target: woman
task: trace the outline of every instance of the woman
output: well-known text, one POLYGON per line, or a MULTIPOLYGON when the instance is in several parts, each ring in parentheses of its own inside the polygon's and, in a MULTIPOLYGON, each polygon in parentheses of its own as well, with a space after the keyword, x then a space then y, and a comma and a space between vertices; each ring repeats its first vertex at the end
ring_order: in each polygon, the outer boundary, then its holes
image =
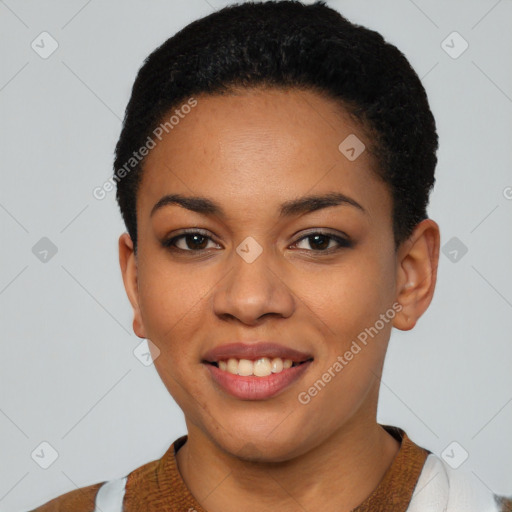
POLYGON ((188 433, 175 441, 161 459, 150 462, 120 478, 67 493, 36 510, 113 511, 149 510, 226 512, 274 510, 375 511, 510 511, 511 503, 471 484, 467 477, 409 439, 402 429, 377 424, 376 414, 380 379, 391 329, 411 330, 430 304, 436 284, 440 228, 426 213, 436 165, 437 133, 423 86, 404 56, 375 32, 351 23, 321 2, 306 7, 299 2, 281 1, 231 6, 193 22, 148 56, 135 81, 117 146, 113 180, 127 231, 119 238, 119 255, 124 284, 134 312, 133 328, 138 337, 148 339, 154 364, 167 389, 184 412, 188 433))

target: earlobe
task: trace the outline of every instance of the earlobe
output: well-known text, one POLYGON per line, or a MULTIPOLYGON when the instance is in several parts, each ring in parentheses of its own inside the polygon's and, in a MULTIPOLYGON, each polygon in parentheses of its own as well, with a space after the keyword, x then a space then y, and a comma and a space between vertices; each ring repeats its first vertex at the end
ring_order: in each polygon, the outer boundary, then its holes
POLYGON ((437 276, 437 270, 439 255, 440 237, 438 225, 432 219, 427 219, 420 222, 415 228, 409 239, 402 243, 397 252, 397 282, 396 299, 401 305, 403 309, 394 317, 393 326, 401 330, 411 330, 430 304, 433 297, 437 276))
POLYGON ((133 329, 136 335, 141 338, 147 338, 142 318, 139 302, 138 283, 137 260, 133 248, 133 243, 128 233, 123 233, 119 239, 119 261, 123 280, 126 293, 134 311, 133 325, 133 329))

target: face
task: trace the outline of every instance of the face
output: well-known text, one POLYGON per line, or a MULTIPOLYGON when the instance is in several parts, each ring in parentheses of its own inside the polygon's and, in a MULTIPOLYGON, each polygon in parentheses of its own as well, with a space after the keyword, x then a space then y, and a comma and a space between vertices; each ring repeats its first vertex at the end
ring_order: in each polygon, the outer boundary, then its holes
POLYGON ((250 457, 263 453, 266 460, 285 460, 309 450, 336 433, 374 421, 379 378, 397 307, 397 290, 404 284, 392 233, 392 205, 388 187, 375 175, 373 158, 367 149, 354 159, 351 151, 342 154, 338 145, 352 134, 370 148, 359 125, 350 119, 336 103, 316 93, 296 90, 252 89, 227 95, 197 96, 197 103, 148 154, 137 199, 138 255, 133 254, 127 233, 121 236, 120 245, 123 276, 134 311, 134 330, 138 336, 150 339, 157 372, 185 415, 190 435, 197 432, 229 453, 250 457), (221 361, 233 360, 228 367, 239 373, 262 371, 262 377, 230 374, 221 361), (161 198, 175 194, 209 200, 181 202, 161 198), (268 356, 268 361, 237 365, 238 359, 256 360, 268 356), (282 359, 294 359, 293 367, 280 370, 282 359), (250 352, 236 351, 232 343, 244 344, 250 352), (317 201, 303 201, 308 196, 319 196, 317 201), (230 344, 220 352, 211 351, 230 344))

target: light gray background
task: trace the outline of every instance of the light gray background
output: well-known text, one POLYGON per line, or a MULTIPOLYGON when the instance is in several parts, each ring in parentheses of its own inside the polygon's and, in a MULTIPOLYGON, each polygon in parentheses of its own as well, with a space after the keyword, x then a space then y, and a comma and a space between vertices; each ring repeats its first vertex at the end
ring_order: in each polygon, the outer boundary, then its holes
MULTIPOLYGON (((123 475, 162 454, 185 429, 182 414, 166 391, 153 366, 145 366, 132 354, 140 341, 131 330, 132 315, 118 268, 117 238, 124 229, 113 192, 100 202, 91 193, 110 176, 114 149, 131 86, 142 60, 158 45, 190 21, 230 2, 209 0, 147 1, 140 0, 70 1, 0 0, 0 125, 1 163, 0 214, 2 237, 0 279, 1 356, 0 361, 0 511, 26 511, 64 492, 123 475), (60 46, 48 59, 41 58, 30 46, 43 30, 49 32, 60 46), (54 447, 59 457, 48 469, 42 469, 30 455, 44 440, 54 447), (44 264, 31 250, 42 237, 48 237, 59 251, 44 264)), ((497 493, 512 493, 512 236, 512 178, 512 74, 510 60, 512 41, 512 1, 334 0, 327 2, 352 20, 377 30, 406 54, 426 87, 438 126, 440 145, 436 185, 429 212, 441 225, 443 245, 456 236, 469 250, 455 262, 442 253, 434 303, 412 332, 394 331, 384 372, 378 421, 403 427, 414 441, 440 455, 451 442, 457 441, 470 455, 459 470, 469 471, 497 493), (455 30, 470 44, 467 50, 455 60, 445 52, 440 43, 455 30)), ((449 40, 454 52, 462 46, 449 40)))

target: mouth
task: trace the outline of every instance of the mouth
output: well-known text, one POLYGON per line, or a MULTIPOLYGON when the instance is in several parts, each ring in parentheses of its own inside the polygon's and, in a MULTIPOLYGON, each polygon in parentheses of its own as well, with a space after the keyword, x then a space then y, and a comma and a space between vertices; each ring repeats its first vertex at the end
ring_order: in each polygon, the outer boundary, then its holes
POLYGON ((217 361, 203 361, 203 363, 211 365, 223 371, 233 375, 246 376, 266 377, 272 374, 278 374, 290 368, 294 368, 309 362, 313 361, 313 358, 309 358, 302 361, 294 361, 291 359, 284 359, 277 357, 273 358, 267 357, 262 357, 255 360, 231 358, 217 361))
POLYGON ((313 355, 272 343, 259 343, 249 344, 234 343, 215 348, 206 354, 201 361, 218 389, 241 400, 263 400, 276 396, 292 385, 304 374, 314 361, 313 355))

